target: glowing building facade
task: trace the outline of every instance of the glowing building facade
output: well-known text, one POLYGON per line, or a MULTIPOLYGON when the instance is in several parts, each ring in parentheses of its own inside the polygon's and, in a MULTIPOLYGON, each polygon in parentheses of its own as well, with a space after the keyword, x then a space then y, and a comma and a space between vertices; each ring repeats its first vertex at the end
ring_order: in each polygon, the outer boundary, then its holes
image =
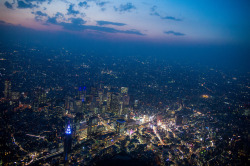
POLYGON ((64 148, 64 159, 66 163, 68 160, 68 154, 70 153, 72 145, 72 130, 70 124, 69 122, 66 128, 65 133, 64 148))
POLYGON ((116 133, 119 134, 124 134, 125 128, 125 122, 127 122, 123 119, 118 119, 116 122, 116 133))

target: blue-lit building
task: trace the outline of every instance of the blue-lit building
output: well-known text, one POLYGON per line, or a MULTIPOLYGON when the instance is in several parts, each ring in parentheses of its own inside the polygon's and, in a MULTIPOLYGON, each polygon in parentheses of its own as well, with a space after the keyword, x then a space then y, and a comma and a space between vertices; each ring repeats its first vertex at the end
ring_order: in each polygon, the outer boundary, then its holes
POLYGON ((66 163, 68 160, 68 154, 70 153, 72 146, 72 130, 70 124, 71 123, 68 123, 65 131, 65 135, 64 146, 64 159, 66 163))
POLYGON ((118 119, 116 122, 116 133, 119 134, 123 134, 125 130, 125 122, 127 122, 123 119, 118 119))

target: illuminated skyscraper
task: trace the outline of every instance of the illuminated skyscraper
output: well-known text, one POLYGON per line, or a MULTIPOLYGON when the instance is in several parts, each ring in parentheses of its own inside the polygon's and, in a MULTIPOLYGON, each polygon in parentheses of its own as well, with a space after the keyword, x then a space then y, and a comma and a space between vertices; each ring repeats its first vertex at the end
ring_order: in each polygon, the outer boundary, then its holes
POLYGON ((134 108, 137 108, 139 103, 139 100, 135 100, 134 104, 134 108))
POLYGON ((123 134, 125 129, 125 122, 127 122, 123 119, 118 119, 116 122, 116 133, 119 134, 123 134))
POLYGON ((122 115, 123 111, 123 102, 120 102, 120 109, 118 115, 122 115))
POLYGON ((64 161, 67 162, 68 160, 68 154, 70 153, 72 145, 72 130, 70 125, 70 121, 67 125, 65 132, 64 148, 64 161))
POLYGON ((123 95, 122 98, 122 99, 124 106, 128 106, 129 104, 130 97, 126 94, 127 95, 123 95))
POLYGON ((120 108, 120 95, 117 93, 113 93, 111 97, 111 112, 117 115, 119 114, 120 108))
POLYGON ((111 92, 107 92, 107 108, 109 112, 111 108, 111 92))
POLYGON ((97 117, 91 117, 88 122, 88 126, 87 133, 88 137, 89 137, 97 133, 98 119, 97 117))
POLYGON ((86 99, 86 87, 85 86, 83 87, 79 87, 78 90, 78 94, 77 98, 83 101, 87 100, 86 99))

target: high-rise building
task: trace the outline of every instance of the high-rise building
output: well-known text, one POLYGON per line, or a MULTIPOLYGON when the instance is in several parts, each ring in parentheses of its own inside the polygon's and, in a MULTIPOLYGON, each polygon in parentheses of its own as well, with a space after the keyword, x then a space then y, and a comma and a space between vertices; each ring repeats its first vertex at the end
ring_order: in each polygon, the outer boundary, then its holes
POLYGON ((103 101, 103 92, 102 91, 98 91, 99 103, 100 107, 102 105, 103 101))
POLYGON ((77 98, 84 101, 86 100, 86 87, 85 86, 83 87, 79 87, 78 90, 77 98))
POLYGON ((120 102, 120 109, 118 115, 122 115, 123 111, 123 102, 120 102))
POLYGON ((128 93, 128 87, 121 87, 121 99, 123 103, 124 106, 128 106, 129 105, 129 101, 130 99, 128 93))
POLYGON ((7 99, 11 99, 11 81, 7 80, 5 82, 4 95, 4 97, 7 99))
POLYGON ((74 111, 77 112, 83 112, 83 108, 84 104, 82 101, 83 100, 74 100, 74 105, 73 103, 74 109, 74 111))
POLYGON ((111 95, 112 93, 111 92, 107 92, 107 108, 109 112, 111 108, 111 95))
POLYGON ((137 108, 139 103, 139 100, 135 100, 134 103, 134 108, 137 108))
POLYGON ((65 132, 64 147, 64 161, 67 162, 68 160, 68 154, 70 153, 72 146, 72 130, 70 125, 70 121, 67 125, 65 132))
POLYGON ((98 117, 91 117, 88 122, 88 124, 87 122, 88 128, 87 133, 88 137, 90 137, 97 133, 98 119, 98 117))
POLYGON ((126 94, 127 95, 123 95, 122 98, 122 99, 124 106, 128 106, 129 104, 130 97, 126 94))
POLYGON ((125 122, 127 122, 123 119, 118 119, 116 122, 116 133, 119 134, 123 134, 125 130, 125 122))
POLYGON ((111 97, 111 112, 115 114, 119 114, 120 108, 120 95, 117 93, 113 93, 111 97))

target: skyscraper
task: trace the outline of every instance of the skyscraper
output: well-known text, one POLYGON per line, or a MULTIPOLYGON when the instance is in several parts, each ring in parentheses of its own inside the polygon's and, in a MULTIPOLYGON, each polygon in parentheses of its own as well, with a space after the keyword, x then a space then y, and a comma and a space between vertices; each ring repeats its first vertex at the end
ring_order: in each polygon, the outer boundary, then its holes
POLYGON ((118 115, 122 115, 123 111, 123 102, 120 102, 120 109, 118 115))
POLYGON ((97 133, 98 119, 98 117, 91 117, 88 122, 88 128, 87 133, 88 137, 89 137, 97 133))
POLYGON ((117 93, 113 93, 111 97, 111 112, 117 115, 119 114, 120 108, 120 95, 117 93))
POLYGON ((123 134, 125 129, 125 122, 127 122, 123 119, 118 119, 116 122, 116 133, 119 134, 123 134))
POLYGON ((112 93, 111 92, 107 92, 107 108, 110 113, 111 105, 111 97, 112 93))
POLYGON ((67 162, 68 160, 68 154, 70 153, 72 145, 72 132, 70 124, 70 122, 68 122, 65 132, 64 147, 64 161, 67 162))

